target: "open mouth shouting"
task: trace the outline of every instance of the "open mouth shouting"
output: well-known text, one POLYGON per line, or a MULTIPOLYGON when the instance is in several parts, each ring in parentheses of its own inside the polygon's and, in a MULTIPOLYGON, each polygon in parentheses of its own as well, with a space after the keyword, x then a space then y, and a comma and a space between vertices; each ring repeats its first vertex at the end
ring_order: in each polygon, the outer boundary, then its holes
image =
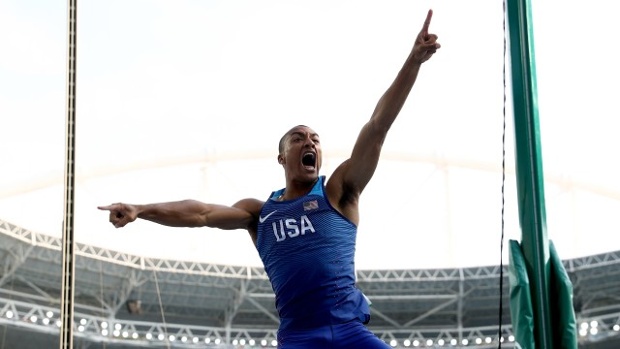
POLYGON ((302 164, 304 168, 305 169, 309 171, 315 171, 316 167, 316 154, 312 152, 305 152, 302 157, 302 164))

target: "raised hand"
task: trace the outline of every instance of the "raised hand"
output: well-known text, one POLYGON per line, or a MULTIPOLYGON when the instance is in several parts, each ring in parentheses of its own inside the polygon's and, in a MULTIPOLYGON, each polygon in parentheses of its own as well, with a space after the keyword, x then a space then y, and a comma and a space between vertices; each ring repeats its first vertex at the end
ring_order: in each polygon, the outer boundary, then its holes
POLYGON ((438 35, 428 33, 433 11, 429 9, 426 19, 422 28, 416 39, 413 50, 412 55, 413 59, 418 63, 423 63, 429 59, 441 46, 437 41, 438 35))
POLYGON ((109 221, 117 228, 123 227, 127 224, 136 220, 138 212, 137 208, 133 205, 120 203, 117 203, 106 206, 99 206, 98 209, 102 210, 109 211, 109 221))

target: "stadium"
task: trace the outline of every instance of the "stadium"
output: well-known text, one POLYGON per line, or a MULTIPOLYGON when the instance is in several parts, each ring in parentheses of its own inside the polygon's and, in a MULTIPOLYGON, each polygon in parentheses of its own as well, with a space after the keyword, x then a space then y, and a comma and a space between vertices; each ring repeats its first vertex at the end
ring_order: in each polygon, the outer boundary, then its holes
MULTIPOLYGON (((295 3, 274 0, 267 2, 236 1, 122 2, 92 2, 79 5, 74 228, 75 233, 74 348, 275 348, 279 321, 272 288, 247 232, 169 228, 141 220, 116 230, 97 207, 115 202, 145 203, 192 199, 228 205, 247 197, 262 199, 283 186, 282 168, 276 162, 278 138, 293 125, 308 124, 321 134, 324 161, 321 172, 328 176, 350 155, 355 137, 399 68, 428 8, 435 10, 431 30, 438 33, 442 48, 424 67, 384 145, 380 163, 361 200, 356 255, 356 283, 372 303, 369 329, 393 348, 517 348, 511 321, 508 242, 521 240, 513 119, 505 53, 506 38, 502 2, 467 1, 459 4, 438 1, 400 2, 319 1, 295 3), (484 43, 471 46, 473 32, 481 35, 484 43)), ((620 208, 620 170, 613 160, 619 147, 616 97, 607 89, 599 88, 601 79, 614 84, 620 77, 615 53, 606 46, 620 29, 607 3, 598 0, 595 5, 563 4, 550 2, 533 4, 544 181, 545 226, 572 284, 579 348, 603 349, 620 347, 620 247, 616 215, 620 208), (588 63, 587 72, 573 68, 584 64, 573 53, 575 40, 597 47, 596 64, 588 63), (585 21, 595 36, 573 24, 585 21), (573 84, 564 83, 569 70, 573 84)), ((0 6, 0 25, 7 54, 0 58, 0 114, 2 118, 0 146, 0 349, 58 348, 62 283, 62 230, 65 220, 65 121, 67 4, 31 0, 3 2, 0 6)))
MULTIPOLYGON (((260 348, 275 347, 278 318, 274 305, 273 292, 263 269, 259 267, 207 264, 185 261, 148 258, 81 244, 76 245, 75 348, 130 348, 134 347, 191 348, 260 348)), ((358 270, 358 285, 372 301, 371 330, 394 348, 496 348, 500 339, 504 348, 514 348, 507 300, 503 302, 504 313, 501 337, 498 330, 499 285, 500 271, 498 265, 462 268, 358 270)), ((3 328, 2 348, 51 348, 58 344, 61 274, 61 243, 59 239, 35 233, 6 222, 1 222, 0 231, 3 274, 0 291, 0 322, 3 328)), ((616 295, 620 289, 620 251, 567 260, 563 263, 574 284, 574 302, 579 323, 581 348, 616 348, 620 343, 620 314, 616 295)), ((506 270, 503 291, 507 299, 509 283, 506 270)))

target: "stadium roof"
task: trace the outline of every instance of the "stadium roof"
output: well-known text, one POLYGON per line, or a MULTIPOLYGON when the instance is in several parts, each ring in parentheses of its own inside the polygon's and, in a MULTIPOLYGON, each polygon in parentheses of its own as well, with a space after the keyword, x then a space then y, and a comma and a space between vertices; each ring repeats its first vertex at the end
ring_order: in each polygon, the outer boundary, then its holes
MULTIPOLYGON (((75 314, 75 340, 79 347, 99 348, 153 347, 194 348, 221 343, 255 346, 271 346, 278 323, 272 289, 262 268, 232 265, 220 265, 141 257, 78 243, 76 247, 75 314)), ((498 347, 500 266, 480 266, 466 268, 361 270, 357 272, 358 286, 372 301, 372 318, 369 328, 388 343, 394 342, 400 348, 410 345, 486 348, 498 347)), ((0 221, 0 268, 4 271, 0 280, 0 328, 4 327, 6 347, 34 348, 49 347, 58 343, 58 321, 61 278, 61 241, 0 221)), ((620 251, 563 261, 574 287, 574 304, 580 331, 579 343, 582 348, 616 348, 620 340, 620 305, 616 296, 620 291, 620 251)), ((513 348, 508 293, 509 285, 506 269, 504 273, 502 331, 505 348, 513 348)))

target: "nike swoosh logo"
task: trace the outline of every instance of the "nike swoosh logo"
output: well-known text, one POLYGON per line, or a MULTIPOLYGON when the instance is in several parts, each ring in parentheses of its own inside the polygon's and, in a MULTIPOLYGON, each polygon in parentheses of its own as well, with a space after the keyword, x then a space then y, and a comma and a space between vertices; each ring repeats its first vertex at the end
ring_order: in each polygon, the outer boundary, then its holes
POLYGON ((264 221, 268 219, 268 217, 269 217, 276 212, 278 211, 276 210, 275 210, 263 217, 259 216, 259 223, 263 223, 264 221))

